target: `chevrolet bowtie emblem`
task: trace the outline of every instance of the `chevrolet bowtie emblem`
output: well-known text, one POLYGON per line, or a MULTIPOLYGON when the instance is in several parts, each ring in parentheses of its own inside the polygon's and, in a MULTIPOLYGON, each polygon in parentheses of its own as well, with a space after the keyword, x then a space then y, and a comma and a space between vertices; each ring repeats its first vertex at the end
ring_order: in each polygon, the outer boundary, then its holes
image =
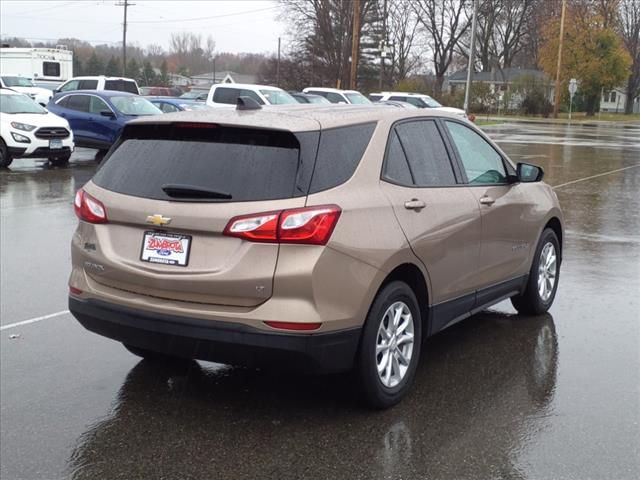
POLYGON ((171 222, 171 218, 165 217, 159 214, 157 214, 153 215, 147 216, 146 221, 148 223, 159 226, 163 225, 167 225, 171 222))

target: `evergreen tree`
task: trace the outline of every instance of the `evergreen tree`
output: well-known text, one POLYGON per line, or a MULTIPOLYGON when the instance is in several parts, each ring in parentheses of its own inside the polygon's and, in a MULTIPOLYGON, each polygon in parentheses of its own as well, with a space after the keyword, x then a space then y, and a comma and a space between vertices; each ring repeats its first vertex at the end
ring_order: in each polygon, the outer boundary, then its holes
POLYGON ((169 86, 170 80, 169 82, 168 67, 166 59, 163 59, 160 69, 160 75, 159 82, 158 82, 160 86, 169 86))
POLYGON ((137 81, 140 80, 140 68, 135 58, 132 58, 127 62, 125 76, 129 78, 133 79, 137 81))
POLYGON ((103 75, 105 67, 101 59, 96 55, 95 51, 94 51, 88 61, 86 65, 86 70, 85 75, 103 75))
POLYGON ((150 62, 148 60, 143 62, 142 80, 142 84, 146 86, 151 86, 157 84, 156 74, 150 62))
POLYGON ((107 64, 105 70, 105 75, 108 76, 118 76, 122 73, 119 60, 116 57, 112 55, 107 64))
POLYGON ((85 70, 83 64, 79 58, 76 52, 73 52, 73 76, 81 76, 85 74, 85 70))

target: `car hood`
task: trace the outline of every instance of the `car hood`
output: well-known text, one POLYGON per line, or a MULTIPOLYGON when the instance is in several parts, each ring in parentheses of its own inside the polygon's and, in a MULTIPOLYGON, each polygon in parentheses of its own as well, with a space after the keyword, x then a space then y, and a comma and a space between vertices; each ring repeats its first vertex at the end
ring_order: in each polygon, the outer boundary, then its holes
POLYGON ((69 125, 66 119, 60 117, 50 112, 42 114, 23 113, 15 114, 2 114, 3 120, 11 122, 18 122, 26 124, 33 125, 37 127, 41 127, 45 126, 50 127, 63 127, 69 129, 69 125))

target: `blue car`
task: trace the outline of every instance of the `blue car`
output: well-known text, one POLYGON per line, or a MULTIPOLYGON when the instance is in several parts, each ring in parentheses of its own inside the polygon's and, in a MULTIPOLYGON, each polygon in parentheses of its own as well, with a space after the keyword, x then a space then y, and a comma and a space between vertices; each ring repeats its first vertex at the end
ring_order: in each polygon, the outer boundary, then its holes
POLYGON ((201 101, 191 99, 176 97, 165 97, 158 96, 154 97, 146 97, 149 101, 159 108, 164 113, 169 113, 183 111, 204 110, 211 107, 209 107, 201 101))
POLYGON ((146 99, 137 95, 125 92, 114 91, 78 90, 76 91, 63 92, 54 96, 47 106, 48 110, 55 114, 64 118, 68 121, 73 132, 76 146, 106 150, 114 143, 119 136, 126 122, 143 115, 157 115, 163 112, 146 99))

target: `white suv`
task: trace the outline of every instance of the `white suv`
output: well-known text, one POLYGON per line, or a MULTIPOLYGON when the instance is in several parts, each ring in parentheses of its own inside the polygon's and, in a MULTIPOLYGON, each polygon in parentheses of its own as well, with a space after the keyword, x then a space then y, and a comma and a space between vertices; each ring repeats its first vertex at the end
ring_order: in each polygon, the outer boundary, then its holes
POLYGON ((212 85, 207 97, 206 104, 213 107, 235 107, 237 103, 238 97, 242 96, 251 98, 261 105, 297 104, 298 102, 288 93, 280 88, 263 85, 228 83, 212 85))
POLYGON ((372 102, 359 92, 354 90, 343 90, 331 88, 313 87, 308 87, 303 90, 303 93, 313 94, 323 96, 332 103, 341 104, 369 104, 372 102))
POLYGON ((461 118, 467 119, 467 115, 465 114, 464 110, 456 108, 444 106, 428 95, 424 94, 407 92, 383 92, 379 93, 373 93, 368 96, 373 102, 386 101, 399 101, 408 103, 420 108, 436 108, 453 114, 461 118))
POLYGON ((43 108, 26 95, 7 89, 0 89, 0 167, 8 167, 16 157, 27 157, 46 158, 54 165, 62 165, 67 163, 74 147, 73 134, 67 121, 43 108))
POLYGON ((135 80, 129 78, 117 77, 95 76, 82 76, 72 78, 61 85, 54 91, 56 93, 79 90, 108 90, 121 91, 139 95, 139 89, 135 80))
POLYGON ((8 88, 17 92, 22 93, 27 95, 41 105, 46 106, 54 94, 51 90, 44 88, 36 87, 30 79, 24 77, 12 75, 0 75, 0 87, 4 88, 8 88))

